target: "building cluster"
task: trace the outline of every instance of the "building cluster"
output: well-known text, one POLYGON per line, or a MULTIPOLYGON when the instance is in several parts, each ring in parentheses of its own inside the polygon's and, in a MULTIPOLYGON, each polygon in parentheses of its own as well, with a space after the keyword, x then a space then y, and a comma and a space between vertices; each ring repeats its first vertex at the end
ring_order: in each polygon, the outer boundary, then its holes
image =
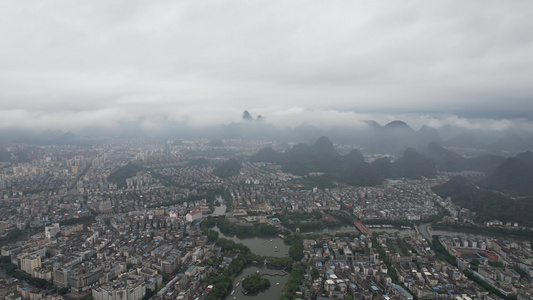
MULTIPOLYGON (((520 273, 526 274, 524 275, 531 277, 533 268, 533 253, 531 249, 531 243, 528 241, 513 241, 482 237, 476 237, 471 236, 459 236, 455 237, 445 236, 439 238, 440 242, 444 245, 448 252, 457 257, 459 267, 468 268, 475 261, 480 264, 473 272, 474 274, 494 287, 505 295, 516 294, 523 289, 525 284, 520 273)), ((530 288, 533 286, 528 282, 530 288)))
MULTIPOLYGON (((404 235, 381 235, 375 238, 362 236, 358 238, 324 238, 304 241, 305 259, 314 265, 319 272, 313 279, 307 275, 301 297, 307 297, 313 291, 322 297, 341 298, 348 294, 357 299, 433 299, 500 299, 474 283, 462 272, 464 268, 470 268, 469 264, 456 267, 437 259, 435 253, 425 239, 415 233, 404 235)), ((533 288, 533 284, 528 277, 521 276, 510 267, 504 268, 492 267, 483 263, 475 273, 501 289, 507 295, 514 293, 527 300, 533 288)))
POLYGON ((353 203, 353 213, 362 219, 367 220, 377 219, 398 220, 418 220, 425 219, 438 214, 438 208, 434 205, 439 197, 430 190, 430 186, 434 185, 433 180, 420 180, 408 182, 397 180, 383 187, 379 188, 356 188, 357 197, 353 203))
MULTIPOLYGON (((456 206, 448 199, 441 199, 431 191, 431 187, 447 178, 389 181, 379 187, 353 187, 341 185, 324 189, 304 186, 308 179, 324 175, 317 172, 301 177, 283 172, 279 165, 243 161, 240 173, 225 180, 213 174, 216 164, 226 160, 228 151, 243 159, 265 145, 260 143, 249 144, 234 140, 224 141, 225 147, 211 146, 208 140, 155 144, 133 140, 116 142, 86 150, 71 146, 50 146, 26 150, 18 148, 0 153, 0 237, 6 240, 0 253, 21 271, 34 278, 45 280, 59 291, 85 296, 89 295, 98 300, 138 300, 151 295, 157 299, 190 299, 205 298, 211 291, 213 278, 229 266, 240 253, 224 252, 205 236, 200 227, 200 221, 212 213, 213 200, 199 197, 201 189, 214 187, 226 193, 229 208, 228 217, 234 223, 249 227, 255 222, 269 224, 285 230, 286 225, 271 215, 309 212, 327 219, 344 212, 363 220, 394 221, 400 220, 419 221, 437 216, 443 207, 451 213, 446 222, 472 222, 476 214, 456 206), (129 175, 120 183, 109 181, 110 174, 134 161, 142 170, 129 175), (26 235, 10 238, 17 229, 26 235)), ((530 244, 469 236, 457 237, 443 237, 439 240, 449 252, 458 257, 458 268, 440 260, 428 242, 415 232, 404 235, 385 234, 375 237, 363 235, 349 238, 328 236, 304 240, 304 259, 311 265, 301 285, 299 295, 306 300, 316 293, 319 297, 344 299, 349 294, 355 299, 496 299, 465 276, 462 270, 473 268, 473 258, 480 262, 474 274, 507 294, 526 294, 532 289, 528 278, 533 276, 533 263, 530 244)), ((0 273, 0 299, 62 299, 61 295, 0 273)))
POLYGON ((36 278, 43 279, 51 283, 58 289, 65 288, 72 292, 83 293, 90 292, 95 299, 125 299, 138 300, 144 298, 148 289, 154 294, 163 287, 164 276, 172 276, 179 279, 179 283, 167 285, 165 297, 170 299, 174 293, 182 293, 188 299, 205 289, 206 285, 202 281, 208 272, 212 272, 211 268, 206 268, 202 262, 206 259, 216 257, 221 249, 215 249, 214 243, 207 243, 207 239, 202 233, 197 222, 202 216, 201 210, 194 210, 182 216, 175 215, 178 208, 132 212, 128 214, 114 216, 109 222, 96 222, 89 226, 61 226, 56 223, 45 227, 44 232, 33 236, 30 241, 19 242, 2 248, 2 256, 11 257, 11 261, 22 271, 36 278))
POLYGON ((49 196, 36 195, 21 198, 7 199, 0 201, 0 235, 7 234, 11 230, 17 228, 21 230, 29 229, 34 230, 50 224, 78 218, 86 217, 91 215, 91 211, 82 204, 82 199, 76 196, 69 197, 49 196))
POLYGON ((184 166, 180 168, 173 168, 165 167, 160 169, 159 171, 162 175, 171 177, 177 185, 187 186, 200 184, 205 183, 222 182, 219 178, 212 174, 214 167, 212 166, 184 166))

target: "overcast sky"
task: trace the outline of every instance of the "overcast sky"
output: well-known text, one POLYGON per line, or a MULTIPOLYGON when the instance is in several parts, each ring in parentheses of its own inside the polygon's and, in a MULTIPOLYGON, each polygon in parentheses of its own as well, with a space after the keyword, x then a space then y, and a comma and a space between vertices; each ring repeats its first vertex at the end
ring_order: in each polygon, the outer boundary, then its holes
MULTIPOLYGON (((473 115, 478 117, 488 115, 533 114, 533 1, 272 1, 8 1, 0 0, 0 128, 19 126, 69 130, 89 125, 107 127, 140 120, 148 127, 157 127, 160 121, 181 121, 196 125, 238 122, 246 108, 253 116, 263 115, 266 122, 294 126, 305 120, 313 124, 355 124, 367 119, 393 120, 407 114, 414 120, 438 125, 447 122, 477 126, 474 121, 456 116, 473 115)), ((506 126, 499 121, 492 126, 506 126)))

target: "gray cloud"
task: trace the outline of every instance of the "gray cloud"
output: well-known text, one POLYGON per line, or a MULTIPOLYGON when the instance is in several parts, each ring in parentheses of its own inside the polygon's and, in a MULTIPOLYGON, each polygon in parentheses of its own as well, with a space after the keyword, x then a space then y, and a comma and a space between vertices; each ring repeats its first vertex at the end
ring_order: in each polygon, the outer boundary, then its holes
MULTIPOLYGON (((418 112, 418 119, 435 112, 450 116, 472 112, 493 114, 533 113, 533 56, 533 2, 465 1, 340 2, 304 1, 179 1, 162 1, 155 3, 132 1, 41 2, 17 1, 0 3, 0 128, 20 125, 68 129, 86 126, 110 127, 141 119, 150 128, 165 120, 201 125, 236 122, 245 108, 265 116, 265 122, 292 125, 305 121, 321 125, 360 124, 363 120, 388 114, 395 117, 418 112)), ((443 120, 476 128, 477 121, 464 121, 456 116, 428 120, 438 125, 443 120)))

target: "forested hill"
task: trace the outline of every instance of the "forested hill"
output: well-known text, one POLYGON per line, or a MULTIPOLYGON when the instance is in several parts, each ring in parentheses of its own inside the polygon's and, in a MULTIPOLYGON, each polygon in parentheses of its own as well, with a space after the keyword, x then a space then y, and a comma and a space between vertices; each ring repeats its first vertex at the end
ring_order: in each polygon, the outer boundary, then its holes
POLYGON ((522 225, 533 226, 533 219, 530 217, 533 210, 533 198, 513 199, 500 193, 490 191, 485 189, 479 188, 464 177, 460 176, 456 176, 449 181, 441 185, 433 187, 432 190, 438 195, 443 198, 450 197, 452 201, 462 207, 467 208, 477 213, 477 221, 486 221, 496 219, 506 222, 510 221, 517 222, 522 225))
POLYGON ((219 177, 223 178, 227 178, 238 174, 240 171, 242 167, 241 163, 237 160, 235 158, 231 158, 220 165, 213 171, 213 174, 219 177))
POLYGON ((248 159, 253 162, 267 162, 281 164, 283 171, 302 176, 309 174, 311 172, 322 172, 332 179, 348 184, 358 186, 369 186, 381 184, 384 179, 389 178, 393 178, 406 177, 411 178, 432 177, 436 175, 436 169, 433 160, 426 157, 412 148, 408 148, 404 153, 395 163, 387 159, 380 160, 379 163, 373 164, 365 162, 362 152, 354 148, 349 154, 342 156, 336 151, 332 142, 326 137, 320 137, 313 145, 299 144, 284 152, 278 153, 269 147, 260 150, 248 159))
POLYGON ((126 187, 126 178, 130 178, 135 176, 137 172, 141 171, 142 169, 141 167, 137 165, 132 163, 129 163, 122 167, 121 167, 110 174, 107 179, 108 181, 109 182, 117 184, 117 188, 126 187))
POLYGON ((487 178, 479 183, 480 186, 490 189, 496 190, 516 196, 533 196, 533 160, 531 157, 531 151, 529 151, 517 155, 517 156, 505 159, 487 178))

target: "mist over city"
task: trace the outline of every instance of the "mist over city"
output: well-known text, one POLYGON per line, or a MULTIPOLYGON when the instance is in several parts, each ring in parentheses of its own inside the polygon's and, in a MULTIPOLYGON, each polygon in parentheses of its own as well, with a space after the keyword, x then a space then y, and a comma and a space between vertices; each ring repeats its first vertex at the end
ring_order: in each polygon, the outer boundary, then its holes
POLYGON ((533 3, 526 1, 400 1, 367 2, 317 1, 207 1, 105 1, 1 2, 0 11, 0 300, 172 300, 303 299, 308 300, 401 299, 533 299, 533 84, 533 3))

